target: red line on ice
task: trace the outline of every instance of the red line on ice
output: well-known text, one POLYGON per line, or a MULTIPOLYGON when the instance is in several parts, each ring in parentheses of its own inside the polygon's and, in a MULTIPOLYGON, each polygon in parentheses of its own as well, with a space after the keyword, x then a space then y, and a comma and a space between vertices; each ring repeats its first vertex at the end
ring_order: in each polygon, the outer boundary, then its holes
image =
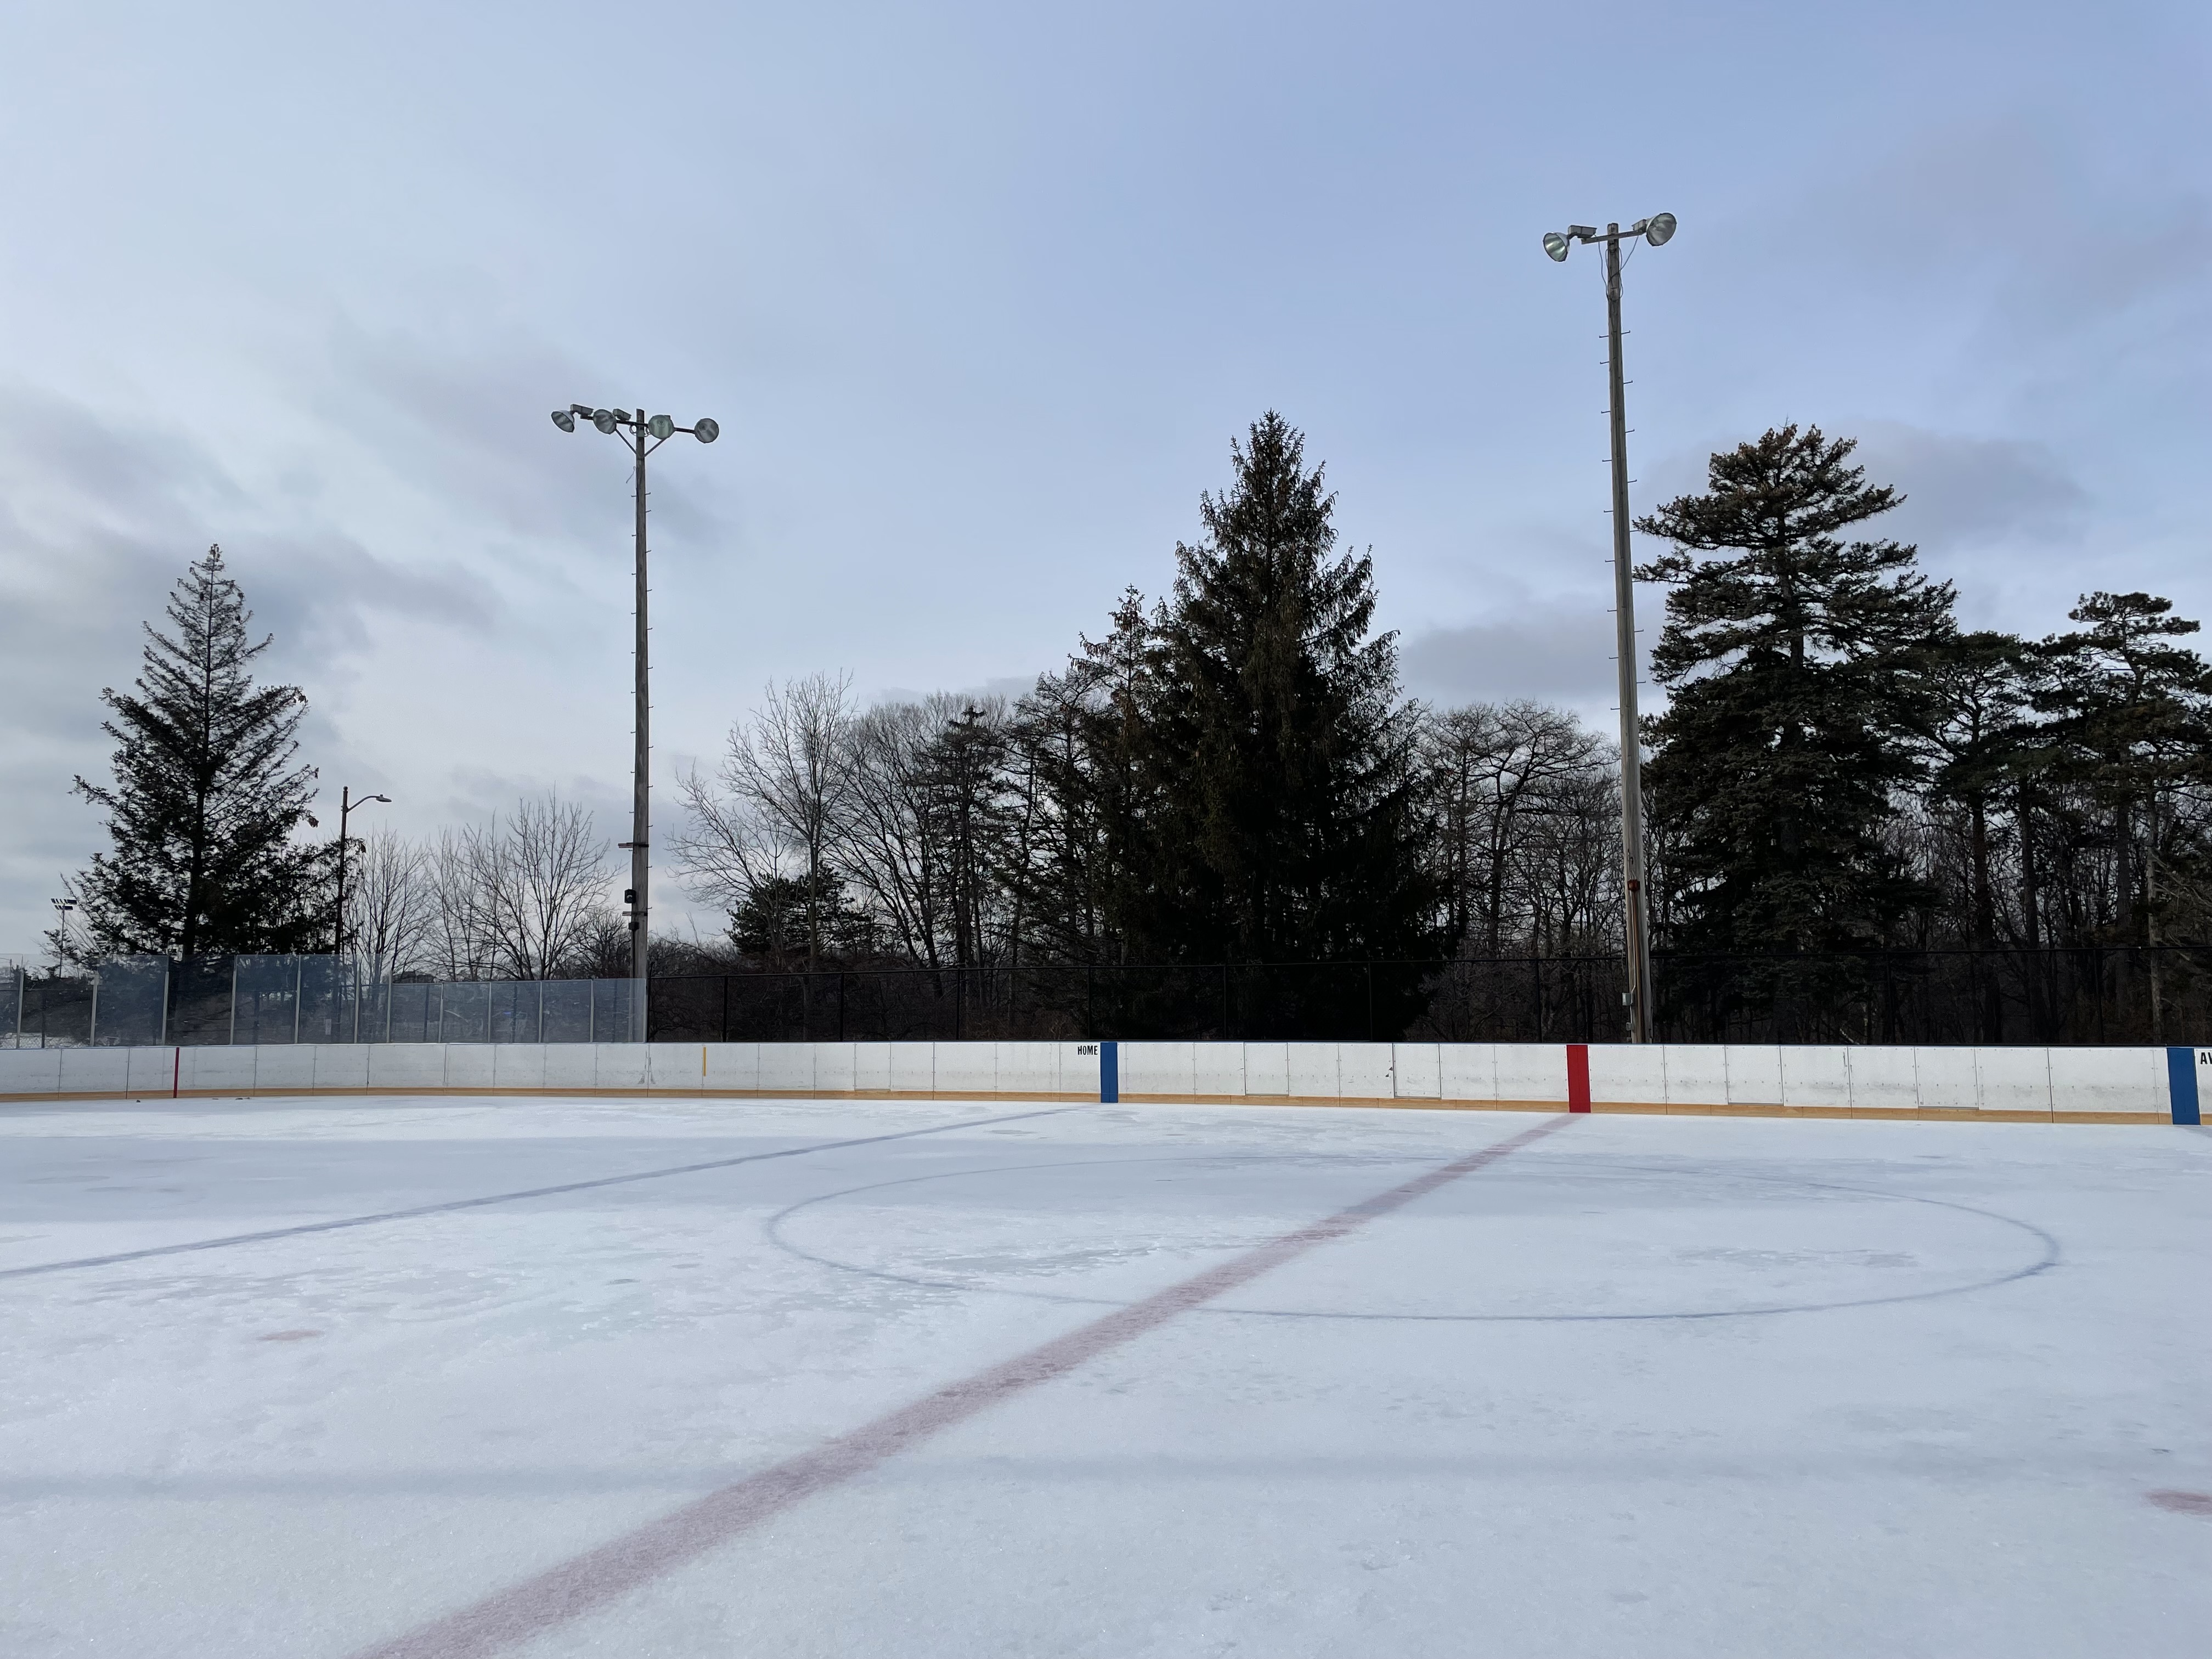
POLYGON ((473 1659, 499 1652, 603 1607, 830 1487, 847 1482, 1014 1395, 1054 1380, 1198 1307, 1565 1127, 1564 1115, 1464 1157, 1276 1239, 1020 1355, 937 1390, 805 1453, 766 1468, 599 1547, 404 1635, 363 1650, 356 1659, 473 1659))

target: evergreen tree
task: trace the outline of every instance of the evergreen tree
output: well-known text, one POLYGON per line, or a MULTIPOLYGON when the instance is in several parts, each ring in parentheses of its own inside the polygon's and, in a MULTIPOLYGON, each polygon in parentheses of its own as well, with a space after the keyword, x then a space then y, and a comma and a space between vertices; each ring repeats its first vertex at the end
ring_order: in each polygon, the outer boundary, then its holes
MULTIPOLYGON (((1233 450, 1234 486, 1200 502, 1206 539, 1179 547, 1173 598, 1148 620, 1144 670, 1132 672, 1119 745, 1131 747, 1141 783, 1130 793, 1145 822, 1121 876, 1118 921, 1135 958, 1155 961, 1312 961, 1431 956, 1441 947, 1437 886, 1425 844, 1432 830, 1419 809, 1413 711, 1399 696, 1395 634, 1370 635, 1376 599, 1370 557, 1334 554, 1334 496, 1325 491, 1322 468, 1305 470, 1302 435, 1270 411, 1233 450)), ((1135 608, 1126 605, 1116 633, 1127 632, 1135 608)))
POLYGON ((1952 588, 1916 571, 1916 549, 1888 540, 1841 540, 1839 533, 1891 509, 1900 498, 1849 463, 1856 444, 1789 425, 1711 459, 1708 492, 1669 501, 1636 526, 1674 545, 1639 574, 1673 585, 1652 670, 1671 695, 1668 709, 1648 726, 1657 754, 1646 774, 1656 816, 1671 838, 1678 946, 1720 951, 1833 951, 1893 942, 1905 921, 1934 903, 1935 895, 1912 876, 1888 839, 1901 792, 1917 780, 1920 748, 1934 721, 1928 653, 1951 634, 1952 588))
POLYGON ((293 764, 307 697, 296 686, 255 687, 250 667, 272 641, 249 641, 251 614, 215 546, 176 583, 167 605, 170 632, 147 625, 143 665, 133 695, 102 690, 112 716, 101 727, 114 741, 112 787, 76 779, 74 792, 106 810, 111 847, 70 883, 84 918, 82 953, 92 955, 292 952, 329 945, 325 848, 301 847, 291 840, 314 795, 315 769, 293 764))
POLYGON ((2112 915, 2118 943, 2143 943, 2136 920, 2144 872, 2158 837, 2161 793, 2184 781, 2203 781, 2212 772, 2206 757, 2212 738, 2212 671, 2195 652, 2172 641, 2199 631, 2197 622, 2172 616, 2172 601, 2142 592, 2099 592, 2084 595, 2069 617, 2084 627, 2044 641, 2038 650, 2050 672, 2037 701, 2053 723, 2046 735, 2050 769, 2058 779, 2080 785, 2106 810, 2114 860, 2112 915))
MULTIPOLYGON (((2014 805, 2011 844, 2025 893, 2032 888, 2033 865, 2027 819, 2038 755, 2037 732, 2030 717, 2034 686, 2033 653, 2021 640, 1999 632, 1979 631, 1954 635, 1930 653, 1929 680, 1936 716, 1931 729, 1927 803, 1939 849, 1946 841, 1956 847, 1956 878, 1936 884, 1948 890, 1948 908, 1966 924, 1966 939, 1978 952, 1996 948, 2001 915, 1996 873, 2008 838, 1998 818, 2005 799, 2014 805)), ((1986 962, 1977 968, 1976 1037, 1992 1045, 2004 1042, 2006 1010, 2002 977, 1986 962)))
POLYGON ((1090 889, 1082 896, 1087 931, 1100 960, 1145 961, 1140 952, 1160 937, 1159 859, 1168 832, 1178 769, 1155 755, 1152 720, 1166 703, 1158 645, 1165 618, 1164 606, 1147 607, 1134 586, 1125 589, 1112 614, 1112 626, 1103 641, 1083 636, 1068 676, 1082 732, 1077 763, 1047 776, 1060 787, 1063 817, 1092 830, 1098 851, 1085 871, 1090 889))
POLYGON ((1113 868, 1094 763, 1098 750, 1099 686, 1085 667, 1078 662, 1063 673, 1045 673, 1018 704, 1011 734, 1020 777, 1016 787, 1021 817, 1020 846, 1010 870, 1014 908, 1023 924, 1016 938, 1024 959, 1090 963, 1113 960, 1116 952, 1103 915, 1107 886, 1113 868))
POLYGON ((811 879, 806 876, 770 875, 756 881, 730 915, 728 938, 744 957, 782 967, 811 968, 823 957, 837 962, 868 954, 869 917, 847 900, 843 878, 831 872, 811 879))
POLYGON ((1009 864, 1013 820, 1006 769, 1010 750, 1001 719, 970 702, 945 725, 926 750, 919 778, 934 819, 945 859, 944 876, 952 927, 952 966, 963 968, 980 965, 989 954, 990 921, 1006 887, 1000 876, 1009 864))
POLYGON ((1968 891, 1963 896, 1972 945, 1984 951, 1996 945, 1998 908, 1993 875, 1999 831, 1992 820, 2001 798, 2016 792, 2036 769, 2036 733, 2029 717, 2034 691, 2033 653, 2022 641, 2007 634, 1983 631, 1954 635, 1929 654, 1929 671, 1936 714, 1930 747, 1934 768, 1929 780, 1929 801, 1939 811, 1954 810, 1961 817, 1968 891))

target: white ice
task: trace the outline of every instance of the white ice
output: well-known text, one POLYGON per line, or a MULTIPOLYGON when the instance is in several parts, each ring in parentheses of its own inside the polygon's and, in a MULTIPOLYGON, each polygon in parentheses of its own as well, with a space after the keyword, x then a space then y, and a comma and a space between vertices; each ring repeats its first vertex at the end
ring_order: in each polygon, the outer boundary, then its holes
MULTIPOLYGON (((510 1651, 523 1656, 1701 1656, 2193 1655, 2212 1623, 2212 1322, 2205 1317, 2212 1139, 2179 1127, 1588 1117, 837 1487, 510 1651)), ((201 1249, 0 1278, 8 1370, 0 1422, 0 1655, 333 1658, 374 1647, 1124 1304, 1546 1119, 1481 1112, 988 1103, 366 1099, 0 1108, 0 1273, 925 1128, 919 1136, 201 1249)))

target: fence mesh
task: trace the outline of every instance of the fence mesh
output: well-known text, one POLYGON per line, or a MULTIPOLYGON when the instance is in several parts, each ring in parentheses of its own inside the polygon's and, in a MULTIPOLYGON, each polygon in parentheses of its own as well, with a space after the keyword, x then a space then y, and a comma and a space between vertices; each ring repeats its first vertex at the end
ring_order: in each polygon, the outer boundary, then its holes
MULTIPOLYGON (((1616 957, 1279 964, 1048 964, 946 969, 869 967, 660 977, 649 989, 649 1035, 654 1041, 731 1042, 1133 1039, 1615 1042, 1626 1036, 1625 967, 1616 957)), ((1661 1041, 1958 1044, 2094 1044, 2212 1042, 2212 946, 1753 956, 1659 955, 1655 961, 1654 1030, 1661 1041)), ((0 1046, 337 1042, 575 1042, 627 1040, 633 987, 629 979, 508 981, 392 980, 370 963, 337 957, 238 957, 111 961, 88 975, 0 967, 0 1046)))

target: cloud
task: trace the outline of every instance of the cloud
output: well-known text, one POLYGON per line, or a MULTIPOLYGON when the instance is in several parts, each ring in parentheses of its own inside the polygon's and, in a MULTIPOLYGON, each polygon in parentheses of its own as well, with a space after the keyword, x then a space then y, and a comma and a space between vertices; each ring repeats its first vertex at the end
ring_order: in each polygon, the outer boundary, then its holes
MULTIPOLYGON (((158 623, 172 585, 210 543, 220 542, 253 613, 253 633, 277 637, 257 678, 306 684, 312 699, 303 738, 308 753, 331 754, 331 705, 372 651, 377 617, 479 633, 492 628, 501 607, 492 584, 448 562, 412 567, 383 556, 321 518, 314 502, 248 490, 198 435, 111 415, 37 388, 11 386, 0 399, 0 702, 7 708, 9 741, 0 752, 0 796, 9 803, 0 882, 20 894, 53 891, 59 871, 79 866, 99 838, 93 811, 69 793, 73 776, 100 773, 111 743, 100 732, 101 687, 128 688, 139 671, 144 619, 158 623)), ((25 929, 20 900, 14 930, 25 929)))
POLYGON ((1424 630, 1401 641, 1401 670, 1408 691, 1426 699, 1446 703, 1529 698, 1562 703, 1589 716, 1611 709, 1615 702, 1613 620, 1610 611, 1601 600, 1585 605, 1532 601, 1511 617, 1424 630))
POLYGON ((1866 468, 1869 482, 1896 486, 1907 500, 1876 525, 1881 533, 1936 549, 1965 550, 2008 542, 2064 543, 2078 538, 2090 499, 2052 451, 2041 442, 1942 433, 1893 422, 1861 422, 1856 460, 1866 468))

